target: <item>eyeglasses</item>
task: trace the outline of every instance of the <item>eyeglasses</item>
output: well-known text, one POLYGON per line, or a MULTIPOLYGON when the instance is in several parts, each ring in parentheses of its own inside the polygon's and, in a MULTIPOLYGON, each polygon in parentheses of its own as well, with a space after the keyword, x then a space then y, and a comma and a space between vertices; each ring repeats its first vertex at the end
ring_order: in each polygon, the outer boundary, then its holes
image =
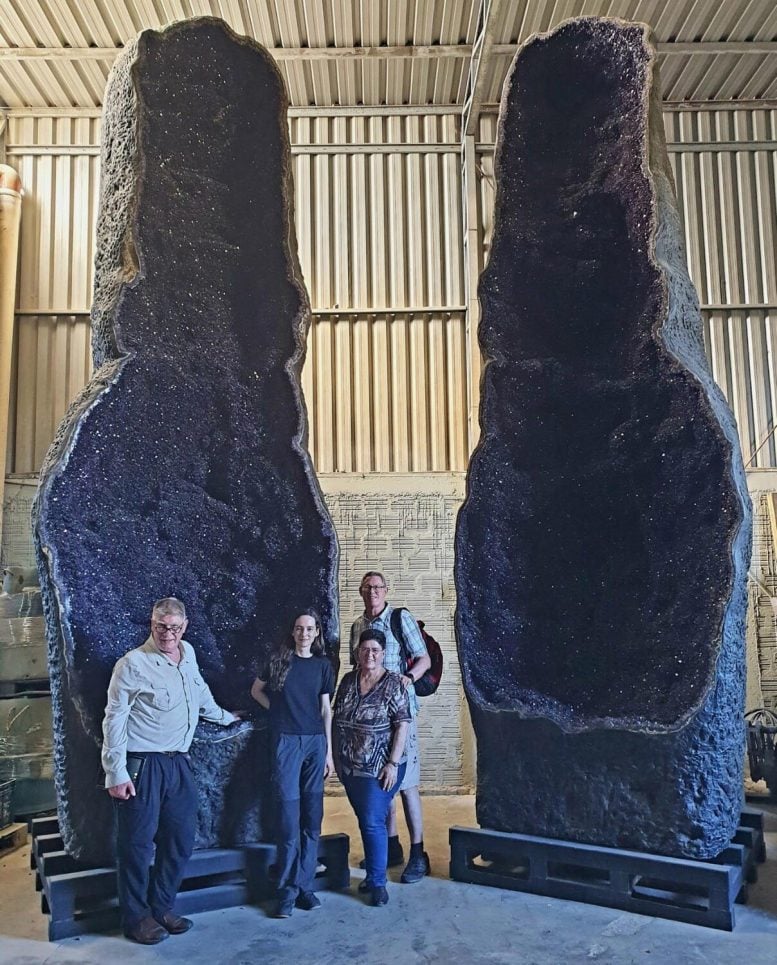
POLYGON ((360 588, 360 592, 377 593, 382 589, 386 588, 386 584, 381 584, 371 585, 367 584, 369 585, 364 585, 360 588))
POLYGON ((158 623, 153 623, 153 629, 162 636, 163 634, 170 633, 177 635, 183 631, 183 625, 169 625, 158 623))

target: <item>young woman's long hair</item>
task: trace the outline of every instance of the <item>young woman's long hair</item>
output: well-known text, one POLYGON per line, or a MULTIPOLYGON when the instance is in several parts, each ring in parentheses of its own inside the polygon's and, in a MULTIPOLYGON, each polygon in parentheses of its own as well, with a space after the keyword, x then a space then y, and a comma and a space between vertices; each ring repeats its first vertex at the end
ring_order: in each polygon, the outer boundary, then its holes
POLYGON ((300 616, 308 616, 314 619, 316 628, 316 635, 311 648, 312 655, 318 657, 324 655, 325 649, 322 636, 321 621, 318 612, 311 608, 300 611, 295 618, 288 634, 270 657, 268 686, 277 693, 283 689, 290 669, 292 658, 295 652, 295 643, 293 635, 293 629, 300 616))

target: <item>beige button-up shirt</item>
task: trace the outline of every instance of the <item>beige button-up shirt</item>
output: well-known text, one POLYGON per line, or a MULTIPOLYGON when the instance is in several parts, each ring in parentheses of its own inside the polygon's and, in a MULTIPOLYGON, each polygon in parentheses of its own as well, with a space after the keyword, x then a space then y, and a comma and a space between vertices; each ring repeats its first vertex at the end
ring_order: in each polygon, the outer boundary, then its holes
POLYGON ((188 751, 200 716, 217 724, 227 725, 239 719, 217 705, 199 670, 193 648, 185 640, 180 643, 182 658, 177 665, 163 654, 150 636, 144 644, 123 656, 115 665, 109 687, 103 730, 102 764, 106 774, 105 787, 109 788, 130 781, 126 765, 127 752, 188 751))

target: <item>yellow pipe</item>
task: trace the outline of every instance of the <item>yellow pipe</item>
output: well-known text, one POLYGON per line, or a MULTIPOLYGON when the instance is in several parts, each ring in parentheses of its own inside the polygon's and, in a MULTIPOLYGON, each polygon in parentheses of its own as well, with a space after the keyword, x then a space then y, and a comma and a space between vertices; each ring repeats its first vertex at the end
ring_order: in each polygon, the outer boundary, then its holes
POLYGON ((2 537, 2 511, 5 474, 10 394, 11 360, 13 340, 17 269, 22 190, 20 177, 12 167, 0 163, 0 541, 2 537))

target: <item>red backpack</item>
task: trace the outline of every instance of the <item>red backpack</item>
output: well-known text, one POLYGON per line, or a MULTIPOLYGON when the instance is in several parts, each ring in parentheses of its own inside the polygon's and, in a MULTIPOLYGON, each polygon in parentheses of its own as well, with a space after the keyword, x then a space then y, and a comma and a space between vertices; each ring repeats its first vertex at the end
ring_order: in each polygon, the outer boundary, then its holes
MULTIPOLYGON (((435 693, 439 686, 443 670, 443 654, 437 641, 424 630, 425 624, 419 620, 418 626, 431 660, 431 666, 414 684, 417 697, 426 697, 435 693)), ((414 662, 414 658, 409 657, 405 639, 402 630, 401 615, 404 608, 395 608, 392 612, 390 620, 391 632, 400 644, 401 658, 401 666, 407 669, 411 668, 414 662)))

